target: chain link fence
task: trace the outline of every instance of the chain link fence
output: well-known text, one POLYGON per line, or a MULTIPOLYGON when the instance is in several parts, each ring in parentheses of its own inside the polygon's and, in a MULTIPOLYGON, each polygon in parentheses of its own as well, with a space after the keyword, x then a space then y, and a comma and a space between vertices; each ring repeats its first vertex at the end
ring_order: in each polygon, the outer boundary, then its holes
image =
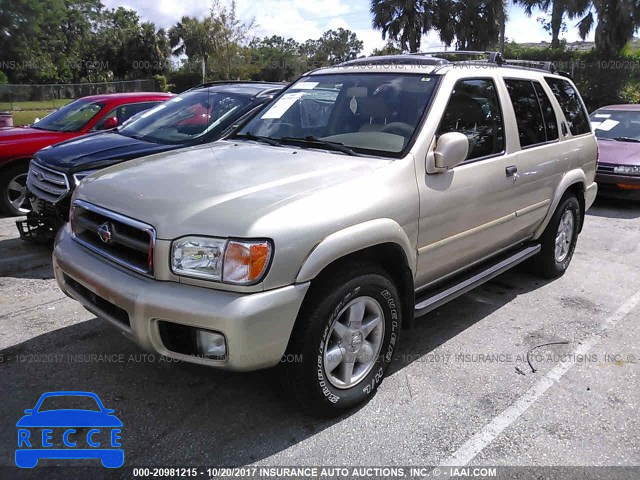
POLYGON ((52 84, 30 85, 6 84, 0 86, 0 110, 6 110, 11 111, 16 110, 41 109, 56 109, 72 100, 89 95, 143 91, 157 91, 157 83, 152 79, 74 84, 52 84))

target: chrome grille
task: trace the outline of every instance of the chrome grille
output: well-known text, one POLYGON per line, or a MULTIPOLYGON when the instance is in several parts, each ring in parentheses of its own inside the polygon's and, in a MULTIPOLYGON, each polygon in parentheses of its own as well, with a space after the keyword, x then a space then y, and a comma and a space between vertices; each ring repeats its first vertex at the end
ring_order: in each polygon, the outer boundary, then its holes
POLYGON ((70 219, 73 236, 76 241, 94 252, 116 263, 138 272, 149 276, 153 276, 153 254, 155 243, 155 229, 149 225, 81 200, 76 200, 71 207, 70 219))
POLYGON ((53 204, 70 191, 70 187, 67 178, 63 173, 44 167, 31 160, 27 180, 27 188, 35 195, 46 200, 53 204))

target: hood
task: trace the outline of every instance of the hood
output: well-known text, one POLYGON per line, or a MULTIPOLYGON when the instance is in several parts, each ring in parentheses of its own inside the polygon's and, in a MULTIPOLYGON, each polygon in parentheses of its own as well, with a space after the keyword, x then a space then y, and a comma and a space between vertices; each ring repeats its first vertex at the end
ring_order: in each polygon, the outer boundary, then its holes
POLYGON ((640 165, 640 143, 598 139, 598 151, 599 153, 598 162, 603 164, 624 165, 640 165))
POLYGON ((0 144, 30 141, 35 139, 42 140, 49 138, 53 141, 59 139, 65 139, 69 137, 69 134, 74 132, 56 132, 32 128, 30 127, 2 127, 0 130, 0 144))
POLYGON ((103 168, 125 160, 179 148, 179 146, 152 143, 135 139, 113 132, 104 132, 87 135, 67 141, 38 152, 36 156, 41 163, 56 170, 72 173, 84 170, 103 168))
MULTIPOLYGON (((226 236, 269 236, 268 228, 254 228, 264 216, 319 191, 326 196, 313 203, 325 205, 339 201, 340 192, 354 192, 354 182, 366 182, 370 174, 390 163, 387 159, 348 156, 320 150, 276 147, 250 142, 221 141, 214 144, 188 148, 134 160, 102 171, 85 179, 77 190, 78 197, 90 202, 153 225, 160 239, 170 239, 189 234, 200 234, 226 236), (339 192, 329 187, 337 184, 343 189, 339 192)), ((310 210, 305 215, 315 215, 310 210)), ((343 208, 353 208, 347 204, 343 208)))
POLYGON ((21 427, 119 427, 123 425, 121 421, 116 417, 102 412, 96 411, 71 409, 69 410, 55 410, 39 412, 24 416, 17 422, 16 426, 21 427))

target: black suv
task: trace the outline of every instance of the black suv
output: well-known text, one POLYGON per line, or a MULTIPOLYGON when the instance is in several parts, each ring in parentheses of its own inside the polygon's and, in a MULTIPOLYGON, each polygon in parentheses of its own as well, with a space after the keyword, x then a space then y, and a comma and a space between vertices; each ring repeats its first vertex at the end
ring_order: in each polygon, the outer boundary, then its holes
POLYGON ((122 126, 109 131, 86 135, 41 150, 35 154, 31 162, 27 182, 28 197, 33 210, 27 214, 27 219, 16 223, 22 239, 47 242, 52 240, 60 226, 68 220, 71 195, 76 187, 83 178, 103 168, 136 158, 189 146, 212 142, 222 137, 243 119, 253 114, 276 95, 286 85, 278 83, 245 82, 213 82, 197 86, 151 109, 134 116, 122 126))

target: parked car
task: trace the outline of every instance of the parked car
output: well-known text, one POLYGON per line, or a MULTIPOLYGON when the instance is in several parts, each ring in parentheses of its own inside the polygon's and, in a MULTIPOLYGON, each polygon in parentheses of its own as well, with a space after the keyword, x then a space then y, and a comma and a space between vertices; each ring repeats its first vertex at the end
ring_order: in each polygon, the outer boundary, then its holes
POLYGON ((603 196, 622 199, 640 201, 640 105, 630 104, 632 105, 614 105, 603 107, 593 112, 590 118, 598 143, 599 155, 596 179, 599 185, 599 194, 603 196))
POLYGON ((53 254, 54 273, 61 289, 145 348, 172 358, 228 370, 245 371, 280 365, 287 385, 303 406, 318 414, 337 414, 370 398, 386 374, 404 325, 527 259, 533 270, 550 279, 562 275, 570 264, 585 214, 598 192, 595 177, 597 146, 584 105, 573 82, 549 71, 504 66, 500 56, 492 53, 493 62, 454 63, 429 55, 394 56, 379 60, 362 59, 305 74, 230 137, 211 145, 192 147, 139 159, 98 172, 84 180, 74 193, 69 224, 59 232, 53 254))
POLYGON ((25 196, 25 188, 30 159, 39 149, 94 131, 108 130, 116 127, 138 112, 152 107, 170 98, 171 94, 137 92, 97 95, 85 97, 68 104, 28 127, 18 127, 0 128, 0 211, 10 215, 23 215, 30 209, 25 196))
POLYGON ((76 185, 86 176, 102 168, 143 156, 215 141, 242 118, 259 108, 285 86, 280 83, 246 82, 213 82, 192 89, 151 110, 140 113, 120 128, 94 134, 63 142, 37 152, 32 161, 27 181, 28 198, 32 209, 25 220, 16 223, 22 239, 50 241, 63 223, 67 221, 71 197, 76 185))

